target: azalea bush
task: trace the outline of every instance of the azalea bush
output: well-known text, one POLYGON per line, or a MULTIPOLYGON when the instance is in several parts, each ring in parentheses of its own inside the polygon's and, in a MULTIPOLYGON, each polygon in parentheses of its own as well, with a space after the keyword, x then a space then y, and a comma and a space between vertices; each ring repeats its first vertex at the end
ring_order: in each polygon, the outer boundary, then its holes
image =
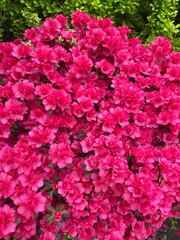
POLYGON ((72 16, 72 29, 68 27, 66 17, 60 14, 54 18, 47 18, 42 26, 26 30, 23 39, 17 39, 13 42, 0 43, 0 191, 0 239, 28 239, 53 240, 57 239, 100 240, 119 240, 150 239, 169 217, 177 218, 180 213, 180 153, 179 147, 180 129, 180 53, 172 51, 171 41, 160 36, 148 47, 144 46, 138 38, 127 38, 131 30, 127 27, 114 27, 110 19, 99 20, 91 17, 83 12, 74 12, 72 16))

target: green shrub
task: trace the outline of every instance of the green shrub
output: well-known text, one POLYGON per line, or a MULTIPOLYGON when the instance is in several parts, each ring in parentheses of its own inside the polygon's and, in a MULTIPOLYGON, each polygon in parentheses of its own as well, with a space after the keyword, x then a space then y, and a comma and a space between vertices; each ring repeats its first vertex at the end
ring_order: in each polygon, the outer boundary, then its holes
POLYGON ((148 35, 148 30, 150 34, 145 42, 149 43, 151 39, 156 37, 158 35, 162 35, 172 40, 175 45, 177 44, 178 46, 178 39, 176 39, 176 35, 178 37, 180 24, 175 24, 175 19, 177 15, 178 11, 178 8, 179 0, 154 0, 152 5, 151 3, 152 13, 147 17, 148 21, 147 25, 146 26, 146 30, 143 32, 145 36, 148 35))
POLYGON ((132 36, 136 36, 141 38, 143 42, 147 44, 158 35, 162 35, 172 40, 174 48, 179 51, 180 49, 180 32, 179 28, 180 16, 180 0, 90 0, 36 0, 29 1, 25 0, 1 0, 0 4, 1 8, 0 15, 1 15, 0 38, 5 40, 14 39, 12 38, 22 36, 24 29, 39 25, 46 17, 50 16, 54 17, 58 13, 62 13, 70 17, 72 13, 76 10, 84 11, 91 15, 99 18, 103 18, 107 17, 111 18, 116 26, 127 25, 132 29, 132 36))
POLYGON ((0 3, 0 9, 1 7, 0 16, 1 21, 0 24, 0 39, 5 41, 7 40, 11 40, 16 37, 21 37, 25 29, 30 27, 34 27, 40 25, 45 18, 49 16, 53 16, 59 12, 60 7, 64 1, 58 0, 53 0, 55 1, 49 0, 29 0, 31 1, 25 0, 1 0, 0 3))

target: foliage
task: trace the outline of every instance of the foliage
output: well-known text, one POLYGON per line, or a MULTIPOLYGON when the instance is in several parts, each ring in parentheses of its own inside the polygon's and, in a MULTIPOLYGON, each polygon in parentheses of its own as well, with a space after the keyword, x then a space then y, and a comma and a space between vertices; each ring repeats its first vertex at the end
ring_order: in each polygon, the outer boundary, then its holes
POLYGON ((14 37, 18 37, 22 36, 23 31, 28 27, 34 27, 40 25, 40 24, 45 17, 52 16, 53 16, 59 12, 60 5, 64 2, 60 0, 56 1, 46 0, 47 1, 41 0, 33 0, 29 1, 23 0, 1 0, 0 4, 1 10, 1 24, 0 31, 4 34, 0 34, 0 39, 9 40, 13 39, 14 37))
POLYGON ((160 228, 168 217, 177 218, 180 213, 179 205, 180 201, 179 183, 180 169, 180 120, 179 116, 180 102, 180 53, 172 50, 171 41, 159 35, 148 47, 143 45, 139 38, 128 38, 130 31, 128 27, 114 27, 110 19, 99 20, 81 12, 73 12, 70 29, 64 15, 59 14, 54 18, 47 18, 42 26, 26 30, 23 38, 7 43, 0 43, 0 238, 54 240, 58 239, 99 240, 135 240, 143 240, 156 235, 156 229, 160 228))
MULTIPOLYGON (((178 35, 179 31, 180 24, 175 24, 175 22, 174 22, 178 12, 178 8, 179 0, 154 0, 152 5, 151 3, 152 10, 152 14, 147 17, 148 21, 145 31, 150 31, 150 35, 147 40, 148 43, 152 38, 154 38, 158 35, 162 35, 168 37, 166 38, 172 39, 176 36, 180 36, 179 33, 178 35)), ((178 40, 177 39, 173 42, 176 48, 180 47, 178 40)))

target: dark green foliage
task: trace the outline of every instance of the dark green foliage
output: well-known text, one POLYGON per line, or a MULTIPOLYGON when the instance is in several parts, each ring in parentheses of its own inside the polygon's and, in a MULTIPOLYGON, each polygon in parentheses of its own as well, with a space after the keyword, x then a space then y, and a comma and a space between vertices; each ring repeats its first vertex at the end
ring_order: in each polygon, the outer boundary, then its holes
POLYGON ((25 0, 0 0, 0 10, 1 8, 0 15, 0 40, 12 40, 12 39, 17 37, 21 37, 23 33, 26 28, 35 27, 41 24, 41 23, 46 17, 55 16, 59 11, 60 7, 64 1, 58 0, 53 0, 55 1, 49 0, 29 0, 31 1, 25 0))
POLYGON ((178 9, 180 12, 179 0, 154 0, 152 5, 151 6, 152 10, 150 15, 146 18, 148 19, 148 24, 146 25, 146 29, 144 32, 146 36, 146 32, 148 30, 150 34, 147 33, 150 36, 146 39, 147 43, 153 38, 154 38, 158 35, 162 35, 172 40, 173 40, 174 45, 176 48, 180 48, 180 43, 178 40, 178 36, 180 36, 180 29, 179 31, 180 24, 176 24, 175 22, 177 14, 178 14, 178 9))
POLYGON ((5 41, 7 40, 11 40, 16 37, 21 37, 25 28, 37 26, 48 16, 54 17, 58 13, 62 13, 70 17, 71 17, 72 12, 76 10, 85 11, 92 16, 103 18, 107 17, 111 18, 116 26, 127 25, 132 29, 132 36, 136 36, 141 38, 143 42, 147 44, 158 35, 164 36, 172 40, 174 48, 178 51, 180 50, 180 29, 179 31, 180 23, 180 0, 90 0, 45 0, 33 0, 29 1, 25 0, 0 0, 0 39, 5 41))

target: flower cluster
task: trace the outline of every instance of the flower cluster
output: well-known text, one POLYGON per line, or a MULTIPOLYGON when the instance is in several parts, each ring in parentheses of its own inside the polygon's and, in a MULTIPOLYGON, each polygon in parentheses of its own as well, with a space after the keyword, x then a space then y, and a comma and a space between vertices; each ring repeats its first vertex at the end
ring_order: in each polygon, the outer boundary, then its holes
POLYGON ((144 46, 138 38, 127 38, 131 31, 126 26, 114 27, 110 19, 99 20, 81 12, 74 12, 72 16, 72 29, 68 28, 66 16, 58 15, 54 18, 49 18, 39 27, 26 30, 23 39, 17 39, 11 43, 0 43, 0 198, 0 238, 53 240, 71 237, 80 240, 135 240, 150 239, 168 217, 178 217, 180 212, 180 152, 179 148, 180 128, 180 53, 171 51, 171 42, 163 37, 159 37, 148 47, 144 46))

